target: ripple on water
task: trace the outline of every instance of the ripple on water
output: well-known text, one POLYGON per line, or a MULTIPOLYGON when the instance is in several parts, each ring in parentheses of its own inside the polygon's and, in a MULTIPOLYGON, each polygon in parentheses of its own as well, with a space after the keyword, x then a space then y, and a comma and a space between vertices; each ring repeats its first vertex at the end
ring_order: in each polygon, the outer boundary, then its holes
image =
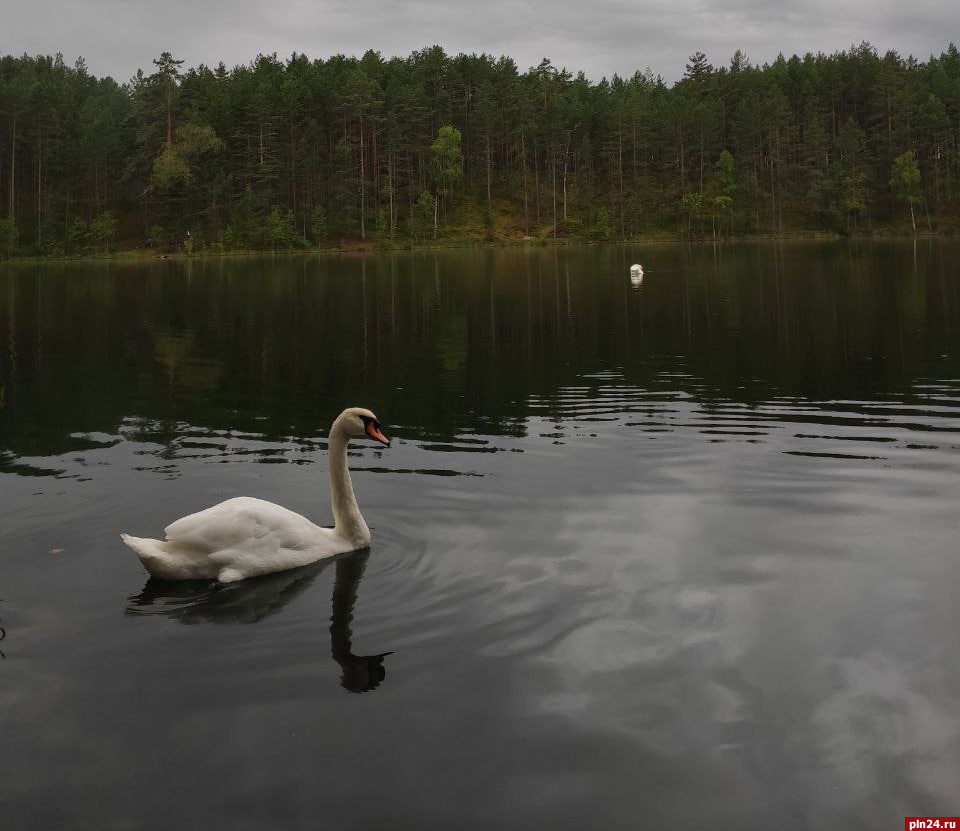
POLYGON ((567 386, 548 398, 531 398, 531 411, 556 422, 553 430, 537 432, 540 438, 561 441, 577 438, 578 423, 590 423, 594 431, 617 425, 636 429, 652 438, 672 432, 689 440, 694 432, 710 443, 738 442, 747 445, 772 445, 788 456, 873 462, 906 461, 905 452, 955 448, 960 425, 960 386, 953 382, 920 384, 908 394, 888 401, 844 399, 812 400, 780 396, 749 404, 714 397, 707 401, 695 401, 689 393, 691 376, 663 373, 644 390, 624 383, 619 375, 611 373, 586 376, 597 384, 567 386), (941 441, 916 442, 916 433, 944 435, 941 441), (672 390, 661 385, 675 379, 684 381, 685 390, 672 390), (819 430, 796 430, 800 426, 823 428, 819 430), (885 446, 882 454, 875 451, 879 445, 885 446))

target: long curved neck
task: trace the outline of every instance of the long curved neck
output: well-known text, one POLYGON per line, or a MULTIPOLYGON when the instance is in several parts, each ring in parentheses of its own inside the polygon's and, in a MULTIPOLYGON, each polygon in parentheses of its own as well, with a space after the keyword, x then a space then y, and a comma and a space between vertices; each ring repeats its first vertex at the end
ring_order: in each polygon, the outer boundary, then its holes
POLYGON ((353 489, 347 462, 347 452, 348 438, 335 421, 329 436, 328 461, 331 490, 331 501, 336 533, 360 547, 368 545, 370 541, 369 529, 359 510, 353 489))

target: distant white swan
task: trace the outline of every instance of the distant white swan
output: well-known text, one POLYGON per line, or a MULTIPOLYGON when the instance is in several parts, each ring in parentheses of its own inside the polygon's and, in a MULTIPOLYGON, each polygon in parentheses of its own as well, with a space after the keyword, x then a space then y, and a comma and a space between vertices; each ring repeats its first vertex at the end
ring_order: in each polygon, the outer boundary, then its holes
POLYGON ((369 437, 389 447, 390 441, 381 431, 379 422, 371 410, 351 408, 343 411, 332 424, 328 441, 328 460, 332 508, 335 525, 332 529, 319 527, 301 515, 273 503, 250 497, 237 497, 175 521, 165 529, 165 541, 121 535, 124 543, 134 550, 150 574, 161 579, 216 579, 225 584, 248 577, 303 566, 323 558, 367 547, 370 542, 370 533, 357 505, 347 463, 347 446, 351 438, 369 437))
POLYGON ((638 287, 642 282, 644 274, 643 266, 640 264, 633 264, 630 268, 630 276, 632 287, 638 287))

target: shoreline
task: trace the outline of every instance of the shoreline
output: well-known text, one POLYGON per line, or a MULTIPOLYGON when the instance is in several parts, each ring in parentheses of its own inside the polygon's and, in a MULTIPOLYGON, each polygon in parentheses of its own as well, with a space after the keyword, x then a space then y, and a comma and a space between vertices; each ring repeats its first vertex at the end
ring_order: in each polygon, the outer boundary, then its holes
POLYGON ((179 250, 162 251, 139 248, 126 248, 106 254, 34 255, 0 258, 0 266, 67 263, 145 263, 159 261, 178 261, 329 255, 364 256, 396 252, 416 252, 488 249, 541 248, 576 246, 580 245, 602 247, 675 244, 722 245, 769 242, 785 243, 806 242, 866 242, 957 239, 960 234, 953 232, 894 233, 887 232, 846 235, 828 232, 813 231, 778 235, 768 234, 750 234, 714 238, 677 235, 656 235, 620 240, 594 240, 586 238, 533 238, 487 241, 459 238, 407 244, 354 241, 346 245, 331 247, 288 248, 273 250, 250 249, 222 250, 203 249, 190 252, 179 250))

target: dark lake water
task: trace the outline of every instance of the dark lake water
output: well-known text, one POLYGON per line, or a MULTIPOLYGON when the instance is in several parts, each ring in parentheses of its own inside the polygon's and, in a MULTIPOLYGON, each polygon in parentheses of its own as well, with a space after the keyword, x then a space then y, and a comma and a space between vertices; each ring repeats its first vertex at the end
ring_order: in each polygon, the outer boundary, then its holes
POLYGON ((4 829, 374 829, 901 828, 904 815, 956 815, 960 760, 960 243, 925 242, 573 248, 63 267, 0 270, 0 731, 0 823, 4 829), (151 582, 118 533, 158 536, 171 520, 234 495, 262 496, 329 524, 325 436, 333 416, 350 404, 375 409, 394 447, 353 446, 353 484, 374 537, 370 551, 228 587, 151 582), (647 269, 638 289, 627 274, 634 260, 647 269))

